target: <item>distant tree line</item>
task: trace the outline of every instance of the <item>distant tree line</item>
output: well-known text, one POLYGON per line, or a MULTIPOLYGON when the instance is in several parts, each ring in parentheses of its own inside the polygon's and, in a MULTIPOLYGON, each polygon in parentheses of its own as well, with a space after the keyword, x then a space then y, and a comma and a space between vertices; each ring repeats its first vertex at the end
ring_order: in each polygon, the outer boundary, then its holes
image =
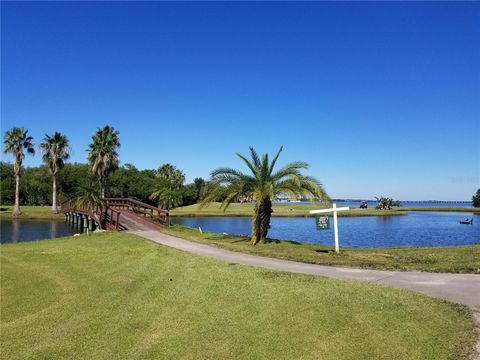
MULTIPOLYGON (((158 169, 150 169, 140 170, 131 164, 126 164, 109 174, 105 193, 105 197, 131 197, 153 205, 159 205, 169 209, 174 207, 195 204, 203 199, 207 182, 201 178, 196 178, 192 183, 186 184, 184 173, 172 165, 166 164, 158 169), (174 170, 172 180, 163 172, 167 167, 174 170)), ((21 168, 22 175, 19 194, 20 205, 37 205, 44 206, 52 204, 52 175, 47 164, 41 166, 21 168)), ((82 163, 66 163, 57 175, 57 198, 59 204, 69 199, 81 197, 85 189, 89 187, 95 180, 91 173, 90 165, 82 163)), ((1 205, 13 205, 15 201, 15 175, 12 163, 0 162, 0 189, 1 205)), ((218 201, 223 201, 221 193, 217 198, 218 201)))
POLYGON ((193 204, 202 200, 205 196, 206 189, 217 190, 216 201, 223 201, 227 194, 215 189, 220 186, 199 177, 189 184, 185 184, 185 173, 171 164, 165 164, 157 169, 140 170, 130 163, 120 167, 117 150, 120 146, 119 132, 111 126, 97 129, 87 150, 87 163, 68 163, 70 148, 69 139, 58 131, 51 135, 46 134, 39 146, 44 164, 36 167, 23 167, 23 161, 26 154, 35 155, 35 147, 34 140, 24 128, 15 127, 4 134, 3 153, 13 155, 13 163, 0 162, 0 205, 15 205, 13 215, 20 215, 20 205, 51 205, 53 214, 57 212, 57 205, 69 199, 75 199, 91 206, 102 202, 104 197, 130 197, 168 210, 174 207, 193 204))

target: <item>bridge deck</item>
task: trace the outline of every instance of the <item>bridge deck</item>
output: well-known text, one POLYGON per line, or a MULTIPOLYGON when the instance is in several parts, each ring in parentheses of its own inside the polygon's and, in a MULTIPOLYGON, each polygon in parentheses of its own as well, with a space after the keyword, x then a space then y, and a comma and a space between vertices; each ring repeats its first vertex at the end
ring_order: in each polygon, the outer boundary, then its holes
POLYGON ((121 214, 120 220, 121 224, 129 230, 133 231, 152 230, 160 230, 160 225, 155 224, 145 219, 141 216, 126 210, 120 210, 121 214))
POLYGON ((92 219, 96 222, 104 224, 105 228, 111 230, 126 230, 137 231, 158 230, 160 227, 169 225, 169 213, 168 211, 139 201, 131 198, 105 198, 106 209, 96 205, 93 209, 80 208, 74 198, 62 203, 62 213, 81 217, 81 222, 83 227, 84 216, 87 220, 92 219))

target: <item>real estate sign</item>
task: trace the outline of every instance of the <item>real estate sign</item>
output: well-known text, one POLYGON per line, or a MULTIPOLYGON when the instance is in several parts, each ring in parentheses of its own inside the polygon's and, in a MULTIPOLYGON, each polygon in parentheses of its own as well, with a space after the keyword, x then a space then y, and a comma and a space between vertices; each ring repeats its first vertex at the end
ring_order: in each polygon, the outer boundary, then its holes
POLYGON ((329 216, 325 215, 321 215, 323 216, 316 216, 315 219, 317 230, 326 230, 330 229, 330 225, 329 216))

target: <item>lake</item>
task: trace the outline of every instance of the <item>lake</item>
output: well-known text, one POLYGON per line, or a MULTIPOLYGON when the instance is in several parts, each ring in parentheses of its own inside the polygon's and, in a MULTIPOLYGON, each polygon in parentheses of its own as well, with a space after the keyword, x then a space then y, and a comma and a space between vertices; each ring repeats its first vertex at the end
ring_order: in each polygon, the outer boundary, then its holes
MULTIPOLYGON (((441 212, 411 212, 406 216, 339 217, 339 233, 341 246, 356 247, 428 246, 446 246, 480 244, 480 216, 469 213, 441 212), (468 218, 474 218, 473 225, 460 225, 459 221, 468 218)), ((0 219, 1 243, 12 243, 54 238, 71 235, 80 231, 60 220, 12 220, 0 219)), ((313 217, 303 218, 275 218, 271 220, 270 238, 329 245, 333 245, 333 229, 317 232, 313 217)), ((242 235, 250 235, 251 220, 247 217, 173 217, 170 222, 196 228, 201 227, 204 231, 242 235)))
MULTIPOLYGON (((374 247, 372 248, 401 246, 447 246, 480 244, 480 216, 472 213, 438 212, 411 212, 407 215, 397 216, 339 217, 339 231, 340 245, 359 248, 374 247), (458 221, 473 217, 473 225, 461 225, 458 221)), ((313 217, 301 218, 288 218, 272 217, 271 228, 268 236, 271 238, 327 245, 333 245, 333 219, 331 219, 331 230, 317 231, 313 217)), ((241 235, 249 235, 251 231, 251 220, 247 217, 173 217, 170 222, 194 228, 200 227, 203 231, 241 235)))
POLYGON ((61 220, 40 220, 4 219, 0 219, 0 236, 1 234, 0 243, 12 243, 23 242, 67 236, 73 235, 77 231, 69 224, 61 220))
MULTIPOLYGON (((472 208, 472 201, 400 201, 402 207, 433 208, 472 208)), ((338 200, 334 202, 339 206, 354 206, 358 207, 364 202, 362 201, 338 200)), ((375 208, 378 203, 373 200, 367 201, 369 208, 375 208)), ((292 202, 273 202, 276 204, 295 204, 292 202)), ((295 203, 310 204, 310 201, 300 201, 295 203)))

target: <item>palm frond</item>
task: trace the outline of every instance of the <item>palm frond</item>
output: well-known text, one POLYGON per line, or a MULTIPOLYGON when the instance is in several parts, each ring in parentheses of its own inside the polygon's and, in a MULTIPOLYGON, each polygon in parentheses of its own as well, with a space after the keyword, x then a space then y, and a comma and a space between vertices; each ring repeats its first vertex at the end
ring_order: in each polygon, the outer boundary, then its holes
POLYGON ((273 159, 270 165, 269 173, 272 174, 273 172, 273 170, 280 155, 283 150, 283 144, 279 149, 277 153, 273 159))
POLYGON ((245 156, 239 153, 236 153, 237 156, 244 161, 244 162, 250 170, 254 176, 257 176, 258 168, 257 170, 258 166, 254 163, 250 162, 245 156))
POLYGON ((251 158, 253 162, 254 167, 258 168, 259 166, 260 168, 261 163, 260 159, 256 151, 253 147, 249 147, 249 151, 250 151, 251 158))

